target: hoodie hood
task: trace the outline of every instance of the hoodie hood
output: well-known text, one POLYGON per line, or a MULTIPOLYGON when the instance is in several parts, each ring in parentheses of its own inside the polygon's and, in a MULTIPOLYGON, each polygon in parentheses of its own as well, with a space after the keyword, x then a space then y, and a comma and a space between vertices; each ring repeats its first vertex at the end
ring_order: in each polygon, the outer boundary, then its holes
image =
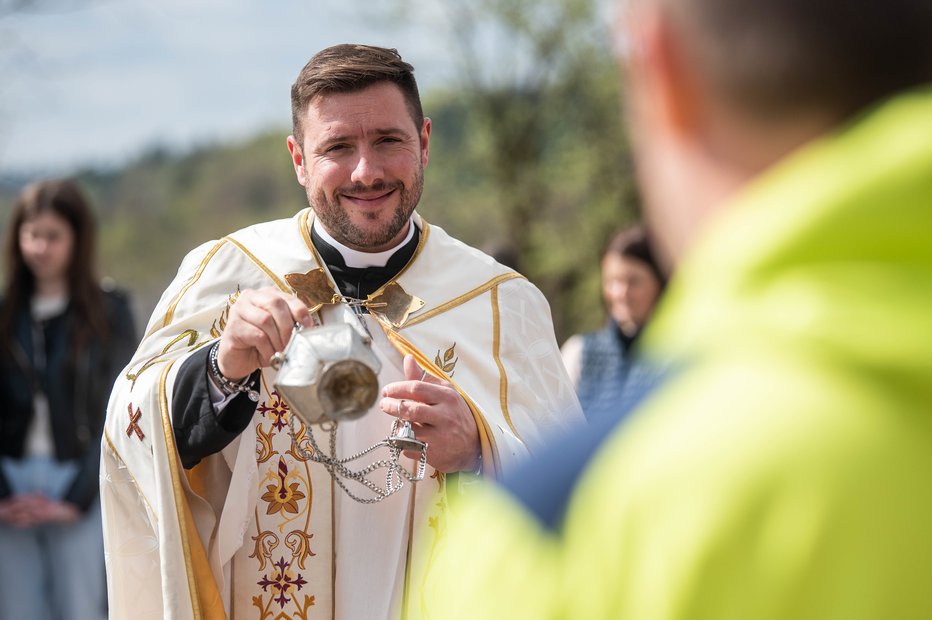
POLYGON ((932 89, 900 96, 873 108, 850 125, 799 150, 756 180, 717 214, 700 241, 679 267, 646 336, 647 348, 663 357, 685 363, 713 355, 753 355, 755 351, 776 349, 807 358, 820 357, 867 379, 894 382, 913 395, 932 395, 932 278, 932 123, 932 89))

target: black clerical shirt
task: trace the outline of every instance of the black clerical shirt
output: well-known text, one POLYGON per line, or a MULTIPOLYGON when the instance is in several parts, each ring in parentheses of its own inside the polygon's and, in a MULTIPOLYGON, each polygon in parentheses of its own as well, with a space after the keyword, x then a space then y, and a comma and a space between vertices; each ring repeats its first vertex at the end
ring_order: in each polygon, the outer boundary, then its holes
MULTIPOLYGON (((312 242, 326 265, 342 295, 364 300, 401 271, 415 253, 419 241, 420 231, 412 222, 414 233, 410 240, 396 251, 389 259, 384 267, 375 266, 360 268, 347 267, 344 258, 340 252, 321 237, 314 227, 311 232, 312 242)), ((362 310, 367 311, 363 306, 362 310)))

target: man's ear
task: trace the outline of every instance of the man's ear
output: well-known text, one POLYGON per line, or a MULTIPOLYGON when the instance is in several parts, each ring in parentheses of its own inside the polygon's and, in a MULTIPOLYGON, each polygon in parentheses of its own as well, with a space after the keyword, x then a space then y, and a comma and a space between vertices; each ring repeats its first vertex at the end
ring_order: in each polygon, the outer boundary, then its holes
POLYGON ((288 150, 292 160, 295 173, 298 181, 300 185, 305 186, 307 178, 302 148, 297 142, 293 135, 289 135, 286 141, 288 150))
POLYGON ((628 78, 632 82, 639 99, 635 104, 646 108, 637 110, 637 114, 649 114, 657 125, 672 136, 681 138, 690 136, 699 131, 700 99, 696 90, 697 83, 692 74, 681 37, 676 31, 669 16, 660 8, 654 7, 648 9, 641 9, 628 24, 627 31, 630 37, 630 58, 628 64, 628 78))
POLYGON ((428 166, 429 156, 429 141, 432 128, 432 124, 431 119, 425 117, 423 123, 419 138, 420 142, 422 165, 424 167, 428 166))

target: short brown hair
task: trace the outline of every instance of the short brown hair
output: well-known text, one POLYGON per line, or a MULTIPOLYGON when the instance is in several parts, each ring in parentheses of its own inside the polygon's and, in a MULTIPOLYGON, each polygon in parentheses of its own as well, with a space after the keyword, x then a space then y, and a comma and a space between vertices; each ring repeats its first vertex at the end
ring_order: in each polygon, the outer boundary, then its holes
POLYGON ((932 2, 926 0, 664 0, 664 4, 679 21, 684 46, 689 57, 697 59, 700 78, 713 86, 716 92, 743 111, 762 118, 792 117, 801 112, 813 112, 843 120, 898 91, 932 82, 932 2))
POLYGON ((325 49, 314 55, 301 71, 291 89, 293 134, 299 145, 303 143, 301 119, 311 100, 318 96, 334 93, 346 93, 358 91, 380 82, 391 82, 398 86, 405 98, 410 115, 419 132, 423 124, 423 113, 417 85, 413 73, 413 67, 402 59, 396 49, 386 48, 357 44, 340 44, 325 49))

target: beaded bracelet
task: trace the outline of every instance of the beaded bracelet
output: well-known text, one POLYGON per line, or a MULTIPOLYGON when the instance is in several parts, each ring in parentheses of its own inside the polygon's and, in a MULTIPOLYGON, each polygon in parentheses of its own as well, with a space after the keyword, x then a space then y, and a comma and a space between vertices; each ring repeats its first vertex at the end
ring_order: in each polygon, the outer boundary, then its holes
POLYGON ((248 398, 254 402, 258 402, 259 398, 259 393, 254 389, 255 385, 255 379, 250 375, 238 382, 231 381, 222 374, 219 367, 218 358, 219 341, 211 347, 209 354, 209 372, 219 388, 225 396, 229 396, 235 393, 243 393, 247 394, 248 398))

